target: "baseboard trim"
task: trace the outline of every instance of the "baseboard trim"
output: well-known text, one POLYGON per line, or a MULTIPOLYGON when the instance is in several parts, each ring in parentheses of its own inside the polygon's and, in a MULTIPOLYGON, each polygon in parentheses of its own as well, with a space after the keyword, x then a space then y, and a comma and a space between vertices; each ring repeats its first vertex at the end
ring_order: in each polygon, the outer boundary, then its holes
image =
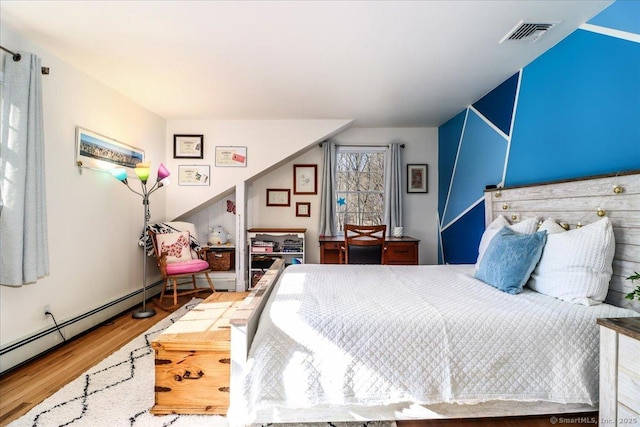
MULTIPOLYGON (((0 374, 4 374, 10 370, 16 368, 53 349, 61 346, 70 340, 88 331, 106 321, 142 303, 139 299, 142 289, 140 289, 111 301, 91 310, 59 323, 57 328, 53 326, 15 342, 0 349, 0 374), (61 342, 58 328, 64 331, 66 340, 61 342)), ((162 281, 147 285, 146 292, 148 299, 159 293, 161 289, 162 281)))

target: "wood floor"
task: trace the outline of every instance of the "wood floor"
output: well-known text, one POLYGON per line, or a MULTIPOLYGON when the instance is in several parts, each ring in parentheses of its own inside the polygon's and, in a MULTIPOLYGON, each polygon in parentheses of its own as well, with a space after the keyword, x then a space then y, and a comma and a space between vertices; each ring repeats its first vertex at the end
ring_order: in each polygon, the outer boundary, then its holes
MULTIPOLYGON (((5 374, 0 377, 0 426, 5 426, 25 413, 68 383, 162 319, 172 313, 159 308, 151 301, 148 306, 156 309, 156 316, 145 319, 133 319, 131 315, 133 309, 100 325, 91 331, 40 357, 5 374)), ((589 413, 576 417, 559 415, 554 420, 550 416, 505 418, 414 421, 398 421, 398 427, 549 427, 559 424, 573 426, 593 424, 597 417, 597 413, 589 413)), ((185 297, 178 302, 185 304, 192 297, 185 297)), ((209 293, 203 293, 201 297, 206 297, 209 293)))

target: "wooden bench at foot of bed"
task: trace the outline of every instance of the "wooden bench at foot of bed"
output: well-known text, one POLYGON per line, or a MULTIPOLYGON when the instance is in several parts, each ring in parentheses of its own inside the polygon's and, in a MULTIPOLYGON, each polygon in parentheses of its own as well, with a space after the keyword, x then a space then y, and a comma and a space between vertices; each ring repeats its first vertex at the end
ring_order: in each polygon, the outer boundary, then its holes
POLYGON ((149 411, 153 414, 214 414, 225 415, 229 407, 230 357, 230 348, 231 334, 229 320, 236 309, 249 294, 245 292, 218 292, 211 295, 168 328, 150 344, 155 351, 155 404, 149 411))

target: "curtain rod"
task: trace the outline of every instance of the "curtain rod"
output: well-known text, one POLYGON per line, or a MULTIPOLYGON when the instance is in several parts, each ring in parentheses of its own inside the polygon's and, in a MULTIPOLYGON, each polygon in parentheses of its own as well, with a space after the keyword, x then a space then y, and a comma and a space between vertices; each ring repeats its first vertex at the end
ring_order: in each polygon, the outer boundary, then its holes
MULTIPOLYGON (((336 144, 336 146, 343 147, 387 147, 390 145, 388 144, 365 144, 361 145, 349 144, 336 144)), ((319 143, 319 147, 323 147, 324 142, 320 142, 322 143, 319 143)), ((405 148, 405 144, 401 144, 400 146, 401 148, 405 148)))
MULTIPOLYGON (((0 49, 8 53, 13 56, 12 57, 13 61, 17 62, 21 60, 22 56, 20 53, 17 53, 10 50, 0 45, 0 49)), ((43 75, 47 75, 51 72, 50 71, 49 67, 41 67, 41 72, 43 75)))

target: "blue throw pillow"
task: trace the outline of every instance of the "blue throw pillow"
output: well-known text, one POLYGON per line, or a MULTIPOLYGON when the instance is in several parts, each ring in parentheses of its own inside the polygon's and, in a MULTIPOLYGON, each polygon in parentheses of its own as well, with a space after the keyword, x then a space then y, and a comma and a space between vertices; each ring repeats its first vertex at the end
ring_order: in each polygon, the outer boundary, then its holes
POLYGON ((515 294, 520 293, 540 259, 547 238, 546 231, 542 231, 531 234, 521 234, 505 226, 497 233, 490 242, 475 274, 476 278, 506 293, 515 294))

